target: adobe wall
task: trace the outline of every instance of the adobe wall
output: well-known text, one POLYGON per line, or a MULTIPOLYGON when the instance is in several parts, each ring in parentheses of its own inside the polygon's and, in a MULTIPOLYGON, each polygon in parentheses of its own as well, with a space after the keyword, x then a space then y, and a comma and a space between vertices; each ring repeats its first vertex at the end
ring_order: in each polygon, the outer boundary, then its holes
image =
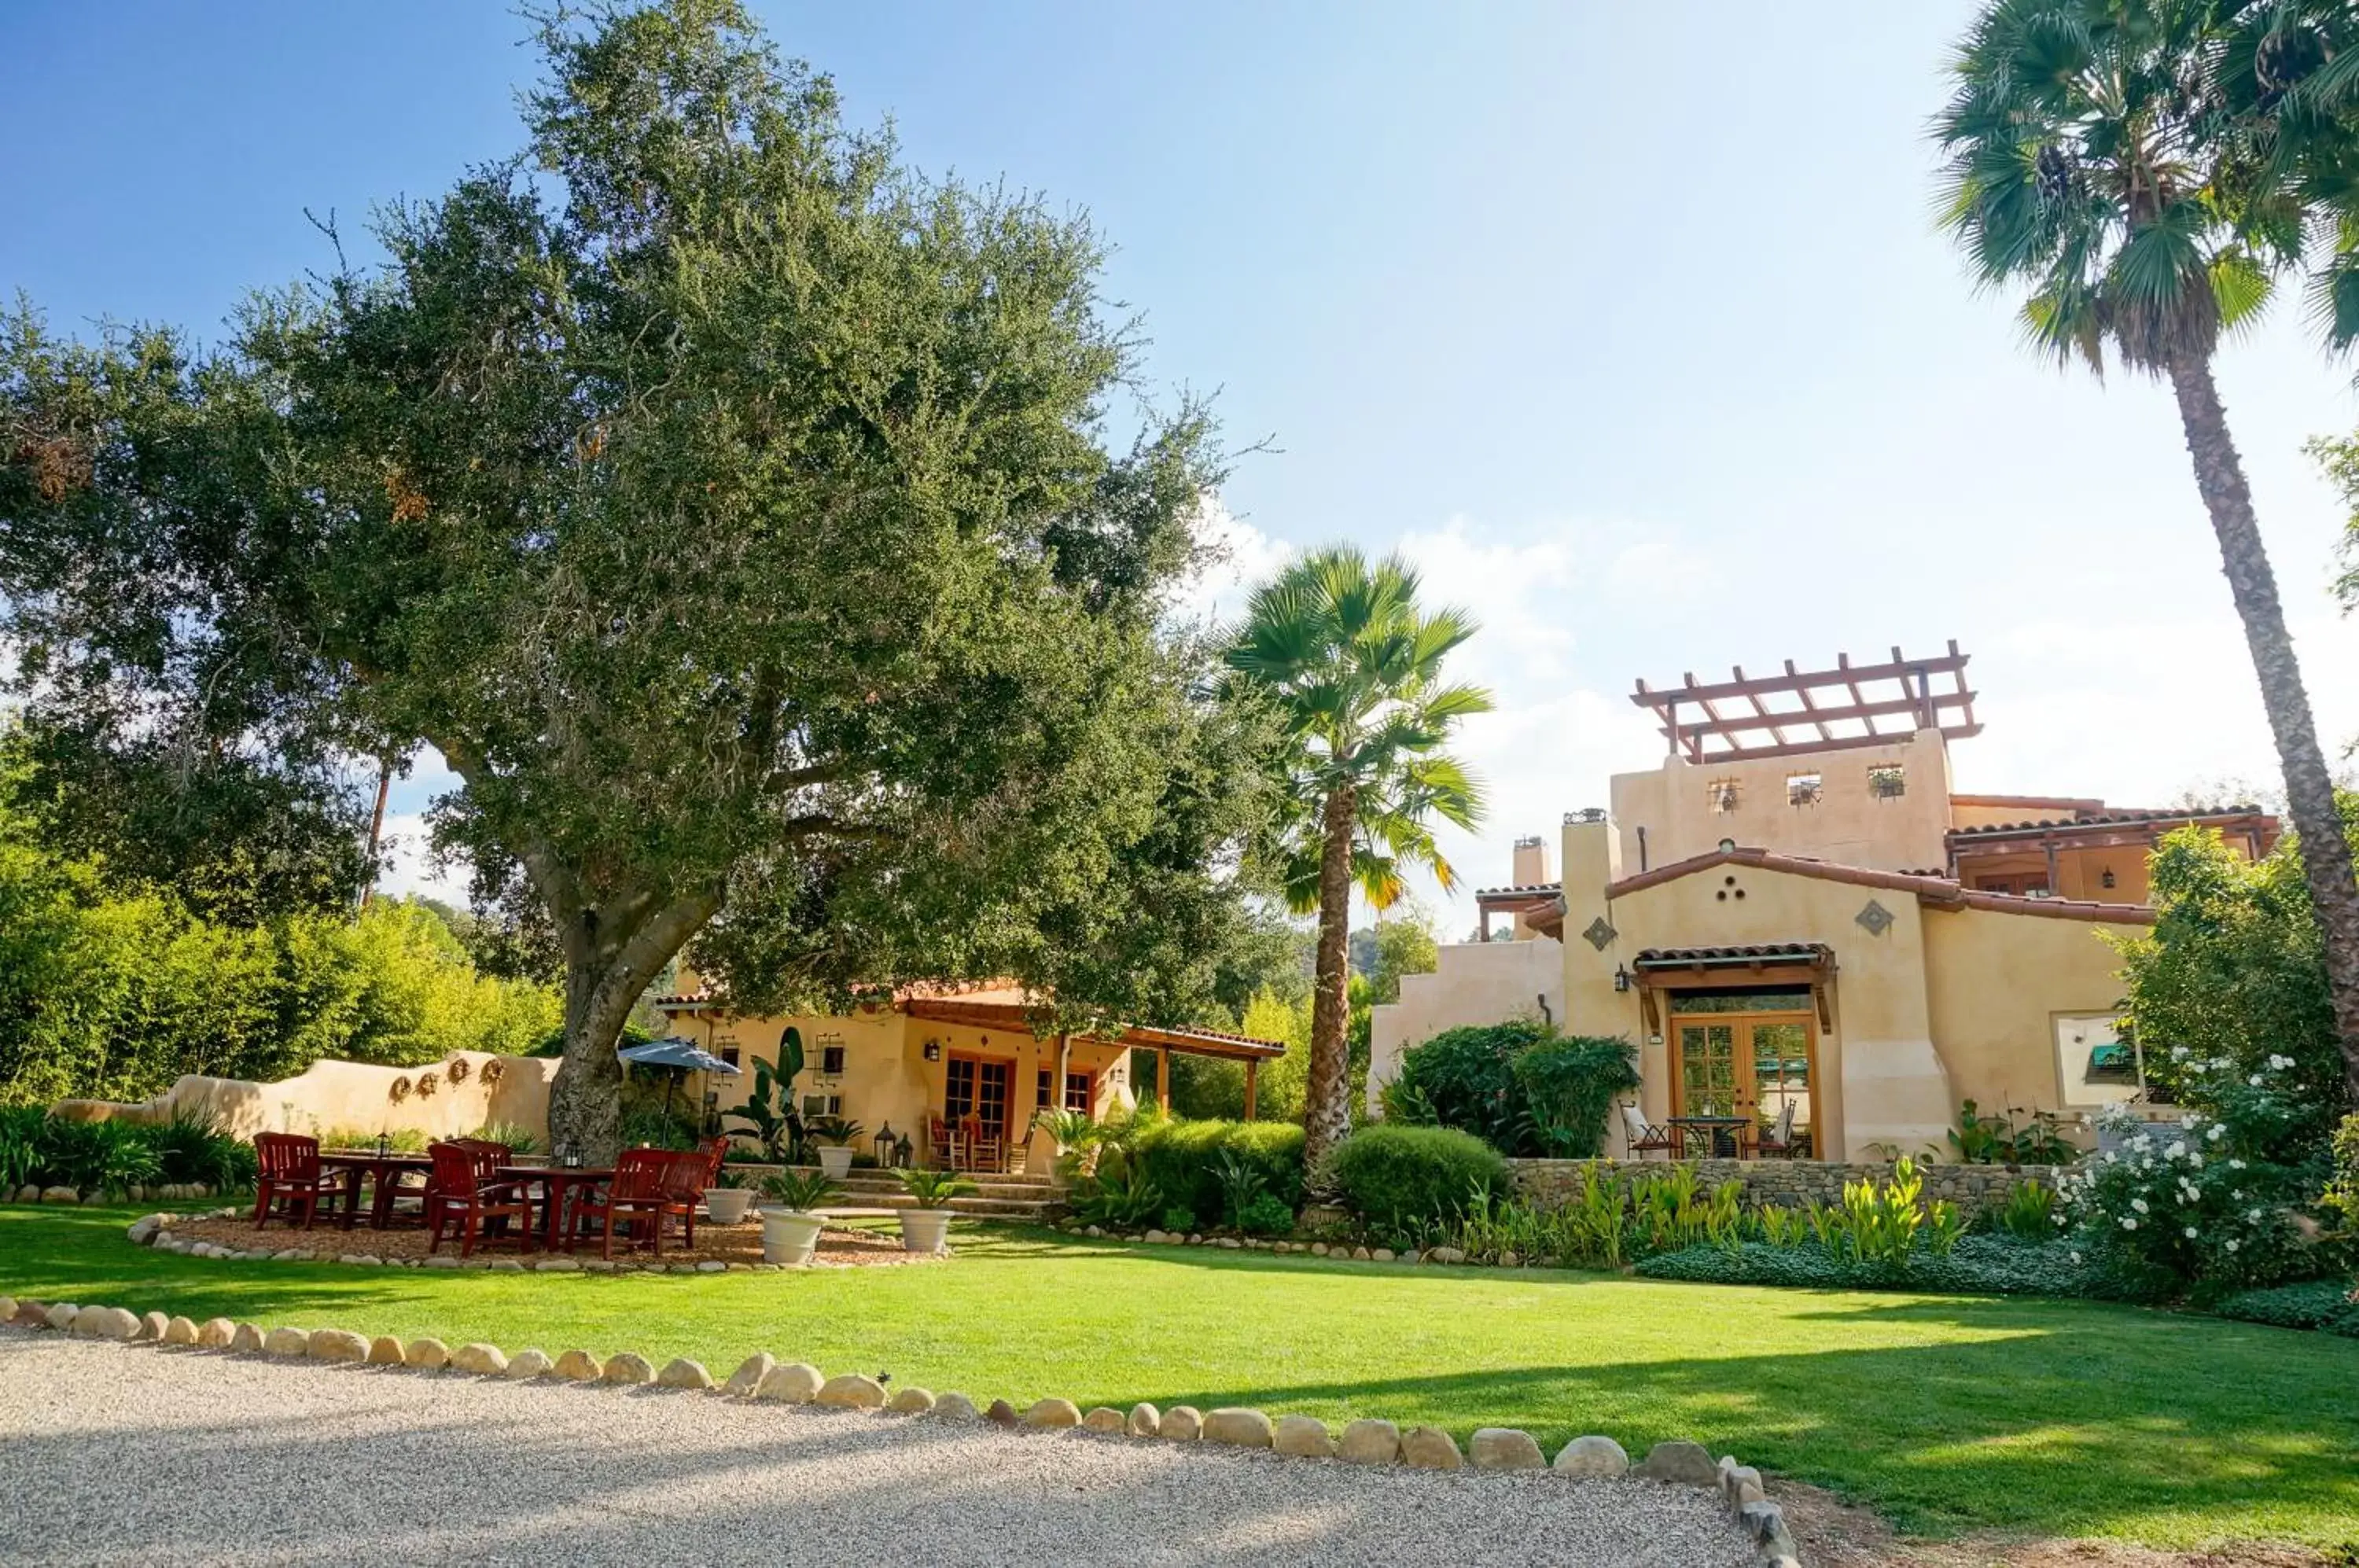
POLYGON ((1710 853, 1724 838, 1753 847, 1866 868, 1898 871, 1933 869, 1945 864, 1951 779, 1946 743, 1938 730, 1924 730, 1886 745, 1855 746, 1793 756, 1692 762, 1676 754, 1650 771, 1613 775, 1610 784, 1611 814, 1617 826, 1625 876, 1710 853), (1901 767, 1905 790, 1896 799, 1870 793, 1868 769, 1885 764, 1901 767), (1799 806, 1789 802, 1788 779, 1805 773, 1820 776, 1817 803, 1799 806), (1734 784, 1737 797, 1734 811, 1715 811, 1711 786, 1724 781, 1734 784))
POLYGON ((248 1138, 260 1131, 290 1131, 308 1135, 337 1128, 364 1133, 417 1131, 432 1139, 462 1135, 498 1122, 520 1127, 547 1143, 549 1087, 560 1063, 556 1060, 458 1051, 450 1060, 412 1067, 391 1067, 322 1059, 294 1078, 269 1083, 184 1074, 163 1094, 136 1105, 80 1099, 58 1102, 51 1114, 69 1119, 165 1122, 179 1115, 206 1116, 233 1136, 248 1138))
POLYGON ((1380 1114, 1382 1087, 1396 1078, 1403 1052, 1447 1029, 1549 1016, 1564 1024, 1564 949, 1553 939, 1536 936, 1529 940, 1444 945, 1438 950, 1436 971, 1402 976, 1398 1002, 1377 1005, 1371 1009, 1371 1056, 1367 1084, 1367 1107, 1371 1115, 1380 1114))

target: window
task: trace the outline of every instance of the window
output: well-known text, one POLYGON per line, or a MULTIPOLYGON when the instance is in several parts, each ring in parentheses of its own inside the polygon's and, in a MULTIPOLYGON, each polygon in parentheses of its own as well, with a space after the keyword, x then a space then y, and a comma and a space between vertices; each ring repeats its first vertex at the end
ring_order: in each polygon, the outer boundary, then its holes
POLYGON ((727 1064, 734 1067, 741 1065, 740 1047, 733 1044, 722 1046, 719 1052, 721 1059, 727 1064))
POLYGON ((1905 768, 1899 764, 1871 765, 1867 770, 1868 789, 1872 797, 1880 800, 1898 799, 1905 795, 1905 768))
POLYGON ((831 1116, 842 1115, 842 1098, 840 1094, 812 1094, 804 1095, 802 1102, 802 1115, 807 1117, 831 1116))
POLYGON ((1710 782, 1708 786, 1708 802, 1710 811, 1714 814, 1733 813, 1738 810, 1740 801, 1740 784, 1734 778, 1725 778, 1710 782))
POLYGON ((1087 1113, 1092 1110, 1094 1098, 1093 1074, 1087 1072, 1069 1072, 1066 1075, 1065 1092, 1063 1104, 1064 1109, 1087 1113))
POLYGON ((1786 780, 1789 804, 1796 807, 1813 806, 1821 802, 1822 789, 1822 776, 1816 772, 1789 774, 1786 780))
POLYGON ((1052 1101, 1051 1084, 1053 1073, 1049 1068, 1043 1067, 1038 1071, 1036 1083, 1035 1105, 1043 1108, 1050 1107, 1052 1101))
POLYGON ((845 1055, 845 1046, 839 1044, 822 1045, 821 1052, 821 1073, 824 1076, 839 1076, 844 1072, 845 1055))

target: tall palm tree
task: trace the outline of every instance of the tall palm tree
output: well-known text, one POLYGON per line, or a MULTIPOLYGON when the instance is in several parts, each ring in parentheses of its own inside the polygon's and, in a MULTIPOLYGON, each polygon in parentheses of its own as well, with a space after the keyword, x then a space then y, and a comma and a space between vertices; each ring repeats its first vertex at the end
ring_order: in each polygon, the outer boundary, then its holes
POLYGON ((1284 809, 1277 835, 1276 869, 1288 902, 1299 912, 1318 911, 1313 1014, 1305 1113, 1307 1163, 1313 1165, 1348 1132, 1348 944, 1352 894, 1355 887, 1379 910, 1403 895, 1405 868, 1424 866, 1450 889, 1456 877, 1432 835, 1435 818, 1471 829, 1482 818, 1481 792, 1458 762, 1440 751, 1460 719, 1492 708, 1491 695, 1480 687, 1442 682, 1441 662, 1478 628, 1461 610, 1420 610, 1418 572, 1397 555, 1373 564, 1356 549, 1342 545, 1292 563, 1251 596, 1245 627, 1226 659, 1238 684, 1275 702, 1286 738, 1284 809))
MULTIPOLYGON (((1943 220, 1985 285, 2026 289, 2022 316, 2031 343, 2062 361, 2083 360, 2101 375, 2109 348, 2130 369, 2166 379, 2176 397, 2199 492, 2209 513, 2275 738, 2325 957, 2350 1095, 2359 1104, 2359 885, 2249 490, 2212 369, 2222 339, 2256 318, 2279 278, 2302 267, 2304 242, 2332 232, 2329 175, 2343 114, 2321 91, 2347 92, 2353 60, 2322 73, 2350 8, 2290 0, 1994 0, 1959 46, 1954 95, 1933 125, 1946 159, 1943 220)), ((2335 305, 2341 256, 2320 271, 2320 310, 2330 337, 2341 337, 2335 305)))

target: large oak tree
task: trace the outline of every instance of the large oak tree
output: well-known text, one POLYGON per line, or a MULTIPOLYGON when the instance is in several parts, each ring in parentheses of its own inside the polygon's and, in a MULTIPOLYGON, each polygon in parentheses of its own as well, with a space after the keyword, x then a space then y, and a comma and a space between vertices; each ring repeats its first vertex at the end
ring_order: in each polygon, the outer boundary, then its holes
POLYGON ((701 931, 715 971, 751 997, 925 975, 1013 974, 1065 987, 1067 1006, 1136 1010, 1205 984, 1205 947, 1242 919, 1218 868, 1255 811, 1251 779, 1211 765, 1250 723, 1209 703, 1201 651, 1157 634, 1169 587, 1191 561, 1197 497, 1216 476, 1205 419, 1187 408, 1110 451, 1111 400, 1131 385, 1133 340, 1098 297, 1099 245, 1086 223, 1023 198, 919 178, 886 137, 847 129, 829 81, 777 59, 733 0, 671 0, 545 26, 546 80, 526 98, 527 150, 375 220, 386 259, 256 301, 222 350, 199 354, 165 331, 60 343, 28 314, 8 322, 0 388, 0 582, 33 722, 91 714, 127 751, 159 735, 189 736, 189 751, 368 761, 430 745, 464 783, 438 806, 437 838, 473 865, 486 901, 525 896, 546 914, 565 968, 567 1046, 550 1111, 554 1132, 602 1154, 618 1138, 614 1040, 635 999, 701 931))

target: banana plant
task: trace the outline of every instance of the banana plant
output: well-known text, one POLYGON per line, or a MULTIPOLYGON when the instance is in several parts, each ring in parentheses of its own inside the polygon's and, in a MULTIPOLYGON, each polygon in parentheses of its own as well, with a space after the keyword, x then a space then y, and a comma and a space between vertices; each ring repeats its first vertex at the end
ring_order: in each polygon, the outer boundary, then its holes
POLYGON ((799 1029, 790 1026, 784 1031, 776 1069, 769 1062, 756 1059, 754 1081, 747 1101, 723 1114, 746 1124, 763 1149, 766 1160, 777 1164, 803 1164, 809 1135, 793 1098, 791 1085, 804 1066, 805 1057, 799 1029))

